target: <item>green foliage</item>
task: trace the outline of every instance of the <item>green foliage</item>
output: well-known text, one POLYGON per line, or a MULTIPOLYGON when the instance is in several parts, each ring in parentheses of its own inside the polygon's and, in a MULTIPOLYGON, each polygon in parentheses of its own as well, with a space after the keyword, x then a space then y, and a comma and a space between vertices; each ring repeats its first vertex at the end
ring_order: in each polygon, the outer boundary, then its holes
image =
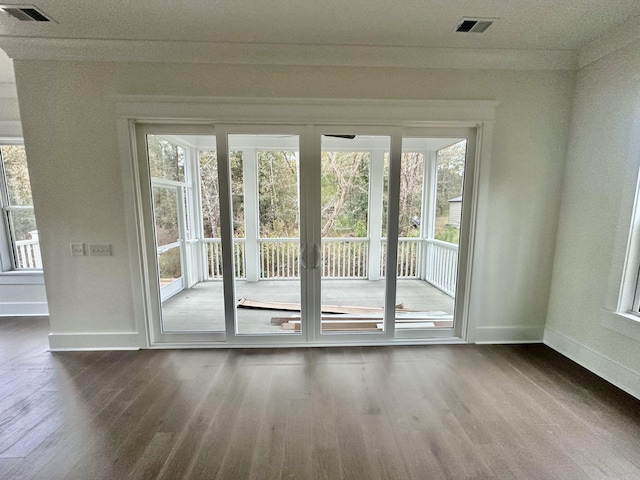
POLYGON ((154 135, 147 135, 147 145, 149 162, 150 174, 153 177, 182 182, 185 180, 185 152, 184 148, 154 135))
MULTIPOLYGON (((2 160, 8 192, 9 200, 9 206, 33 206, 30 183, 25 147, 21 145, 4 145, 0 147, 0 156, 2 160)), ((15 240, 22 240, 30 238, 29 232, 37 230, 34 213, 30 210, 12 211, 10 215, 13 234, 15 240)))
MULTIPOLYGON (((353 151, 323 151, 321 159, 321 224, 323 237, 366 237, 379 232, 368 232, 370 173, 370 153, 353 151)), ((282 150, 257 150, 258 216, 259 234, 261 238, 295 238, 299 236, 300 215, 299 204, 299 161, 297 152, 282 150)), ((450 199, 462 194, 466 141, 462 141, 441 150, 437 154, 436 225, 434 238, 453 243, 458 243, 459 231, 455 226, 446 225, 450 199)), ((425 156, 423 152, 403 152, 401 160, 399 211, 399 236, 404 237, 419 237, 421 233, 421 212, 424 192, 425 156)), ((203 215, 204 237, 220 238, 220 195, 216 152, 212 150, 199 152, 200 182, 203 215)), ((149 137, 149 153, 152 175, 177 180, 184 179, 184 153, 181 148, 159 138, 149 137)), ((233 151, 229 154, 234 232, 235 238, 244 238, 245 234, 243 159, 241 151, 233 151)), ((171 242, 178 238, 176 197, 167 193, 170 189, 154 190, 154 205, 159 242, 171 242)), ((388 199, 388 153, 385 159, 383 209, 383 236, 386 236, 386 222, 388 199)), ((178 275, 179 263, 165 255, 166 270, 170 264, 178 275)))
POLYGON ((159 268, 159 275, 162 282, 170 281, 174 279, 179 278, 182 274, 180 252, 180 248, 173 248, 159 256, 158 264, 159 268))
POLYGON ((442 216, 448 215, 449 207, 449 200, 462 195, 466 154, 466 139, 455 144, 445 148, 437 152, 437 183, 436 216, 442 216))
POLYGON ((153 206, 156 231, 156 241, 158 246, 166 245, 177 241, 180 237, 178 218, 178 204, 177 191, 173 188, 153 186, 153 206))
POLYGON ((25 149, 23 145, 5 145, 0 148, 0 153, 3 162, 10 203, 11 206, 28 206, 32 205, 30 182, 25 149))
POLYGON ((217 158, 216 151, 199 151, 199 157, 200 179, 204 233, 205 238, 220 238, 220 216, 219 193, 219 188, 217 166, 217 158))
POLYGON ((435 239, 443 241, 450 243, 459 244, 459 234, 460 230, 456 226, 450 225, 445 225, 443 229, 436 230, 435 239))
POLYGON ((420 237, 420 227, 416 220, 420 221, 422 201, 424 169, 424 154, 416 152, 407 152, 402 154, 401 161, 401 179, 399 205, 399 237, 420 237))
MULTIPOLYGON (((205 238, 220 238, 220 215, 219 188, 216 151, 199 151, 200 176, 204 234, 205 238)), ((244 201, 243 168, 242 153, 235 151, 230 153, 232 188, 232 204, 234 223, 234 238, 244 238, 244 201)))
POLYGON ((321 201, 322 237, 366 237, 368 226, 369 167, 370 163, 370 154, 366 152, 322 152, 322 175, 321 180, 322 196, 321 201))
POLYGON ((299 236, 298 163, 297 154, 292 151, 261 151, 257 152, 258 168, 259 216, 260 238, 295 238, 299 236))

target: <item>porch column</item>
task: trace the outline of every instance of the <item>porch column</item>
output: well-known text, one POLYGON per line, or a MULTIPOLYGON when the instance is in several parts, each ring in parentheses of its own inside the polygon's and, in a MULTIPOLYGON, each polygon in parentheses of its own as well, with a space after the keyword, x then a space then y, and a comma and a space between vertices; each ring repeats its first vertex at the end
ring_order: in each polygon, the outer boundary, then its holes
POLYGON ((368 263, 368 280, 377 280, 381 279, 380 272, 382 245, 381 239, 382 233, 383 200, 384 188, 384 158, 385 150, 381 149, 371 150, 370 177, 369 212, 369 224, 368 232, 369 240, 368 263))
POLYGON ((256 283, 259 279, 259 253, 258 234, 259 230, 258 221, 258 189, 257 166, 257 155, 255 147, 250 149, 242 149, 244 200, 245 236, 245 272, 247 281, 256 283))
POLYGON ((423 280, 430 278, 427 270, 433 267, 429 261, 429 246, 425 240, 434 238, 436 213, 437 179, 437 152, 431 150, 424 152, 425 165, 424 166, 423 189, 421 221, 421 231, 420 235, 421 239, 419 251, 418 263, 419 269, 419 278, 423 280))
POLYGON ((205 237, 204 236, 200 178, 199 155, 197 148, 186 148, 186 158, 187 168, 185 168, 187 188, 187 203, 188 217, 186 221, 190 222, 189 227, 191 234, 188 240, 197 241, 197 243, 185 242, 186 248, 189 253, 189 257, 188 267, 190 271, 188 283, 188 288, 207 279, 208 277, 208 266, 207 245, 199 240, 205 237))

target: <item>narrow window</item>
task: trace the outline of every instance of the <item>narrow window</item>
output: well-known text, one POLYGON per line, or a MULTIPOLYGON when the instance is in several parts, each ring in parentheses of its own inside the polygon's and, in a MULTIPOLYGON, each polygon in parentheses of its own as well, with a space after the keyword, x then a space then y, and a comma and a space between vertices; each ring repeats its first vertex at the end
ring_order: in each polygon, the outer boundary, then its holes
MULTIPOLYGON (((10 268, 18 270, 31 269, 41 269, 42 265, 38 235, 33 208, 29 175, 24 145, 0 145, 0 199, 4 220, 4 227, 6 231, 9 246, 10 268)), ((5 270, 9 269, 5 266, 5 270)))

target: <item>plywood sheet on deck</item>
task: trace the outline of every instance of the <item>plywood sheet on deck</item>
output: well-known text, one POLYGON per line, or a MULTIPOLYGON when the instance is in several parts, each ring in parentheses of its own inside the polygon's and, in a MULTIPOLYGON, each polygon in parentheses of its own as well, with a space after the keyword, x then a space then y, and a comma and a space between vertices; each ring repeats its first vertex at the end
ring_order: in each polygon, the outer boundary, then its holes
MULTIPOLYGON (((269 310, 290 311, 301 311, 301 303, 277 302, 265 302, 250 300, 242 297, 237 303, 237 308, 248 308, 269 310)), ((364 313, 368 314, 375 313, 382 313, 384 308, 380 307, 342 306, 332 305, 322 305, 321 308, 322 313, 346 314, 357 313, 364 313)), ((396 309, 402 309, 402 305, 396 305, 396 309)))

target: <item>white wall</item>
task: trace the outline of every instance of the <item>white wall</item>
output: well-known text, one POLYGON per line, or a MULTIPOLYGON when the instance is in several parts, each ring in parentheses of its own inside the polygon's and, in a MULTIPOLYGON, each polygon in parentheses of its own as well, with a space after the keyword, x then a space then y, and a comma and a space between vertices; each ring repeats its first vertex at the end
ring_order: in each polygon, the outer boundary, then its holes
POLYGON ((196 64, 106 63, 17 60, 15 65, 25 136, 29 157, 34 198, 42 240, 52 332, 68 335, 70 347, 88 340, 80 335, 74 345, 74 334, 106 334, 103 346, 133 345, 139 338, 134 317, 125 212, 113 94, 401 99, 498 100, 489 177, 490 186, 479 218, 487 235, 478 239, 478 266, 473 276, 472 338, 479 341, 541 340, 545 321, 561 185, 574 77, 573 72, 553 71, 430 70, 375 68, 200 65, 196 64), (70 257, 68 244, 74 241, 112 243, 114 257, 70 257))
POLYGON ((39 316, 48 314, 47 303, 43 275, 40 273, 24 273, 12 272, 10 273, 0 274, 0 317, 11 316, 31 316, 35 315, 39 316))
MULTIPOLYGON (((0 268, 0 316, 39 315, 47 315, 47 306, 43 275, 39 273, 20 273, 14 272, 2 273, 0 268)), ((22 133, 16 88, 12 61, 0 49, 0 138, 17 138, 22 137, 22 133)), ((0 221, 0 235, 4 236, 4 222, 0 221)))
POLYGON ((640 323, 622 319, 611 313, 616 310, 623 271, 636 184, 640 167, 640 42, 636 42, 581 69, 578 74, 563 193, 545 342, 612 382, 640 398, 640 323), (617 332, 623 326, 626 334, 617 332))

